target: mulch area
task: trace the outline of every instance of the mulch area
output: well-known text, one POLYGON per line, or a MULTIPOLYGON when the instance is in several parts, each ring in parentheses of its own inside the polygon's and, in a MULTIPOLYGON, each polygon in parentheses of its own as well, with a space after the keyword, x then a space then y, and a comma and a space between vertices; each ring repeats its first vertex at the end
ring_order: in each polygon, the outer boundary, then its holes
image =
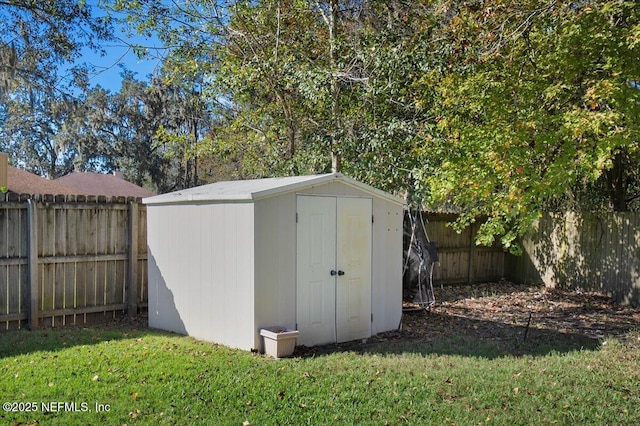
MULTIPOLYGON (((578 334, 597 339, 625 334, 634 329, 640 329, 640 309, 616 304, 608 297, 600 293, 552 290, 541 287, 529 287, 504 282, 473 285, 451 286, 436 289, 436 303, 431 310, 432 315, 404 315, 403 329, 412 335, 422 336, 428 330, 438 326, 447 325, 447 318, 458 318, 476 322, 481 321, 495 326, 526 327, 528 322, 530 329, 551 330, 556 332, 578 334)), ((478 329, 477 334, 481 337, 493 338, 497 331, 489 329, 478 329)))
POLYGON ((544 346, 545 350, 555 347, 564 350, 598 347, 608 337, 614 336, 640 349, 640 334, 630 331, 640 331, 640 308, 618 305, 605 295, 591 292, 564 291, 518 285, 505 281, 497 283, 446 286, 434 289, 436 302, 429 310, 408 310, 403 312, 402 322, 398 330, 379 334, 364 342, 358 341, 312 348, 301 347, 296 349, 296 356, 310 356, 337 351, 375 351, 377 344, 386 346, 409 342, 419 343, 445 339, 464 338, 504 348, 505 354, 520 355, 535 352, 535 348, 544 346))

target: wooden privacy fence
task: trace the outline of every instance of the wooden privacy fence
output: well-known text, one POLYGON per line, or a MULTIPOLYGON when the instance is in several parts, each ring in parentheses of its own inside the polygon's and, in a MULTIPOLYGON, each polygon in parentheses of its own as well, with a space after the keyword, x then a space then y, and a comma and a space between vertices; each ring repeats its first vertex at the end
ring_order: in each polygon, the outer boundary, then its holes
POLYGON ((490 247, 475 246, 475 236, 479 223, 474 224, 459 234, 446 224, 457 219, 455 214, 423 213, 428 238, 438 246, 440 262, 434 269, 434 283, 469 283, 498 280, 504 278, 516 283, 544 283, 545 287, 600 292, 608 295, 618 302, 640 305, 640 212, 583 213, 565 212, 544 215, 537 221, 534 232, 522 239, 524 255, 516 256, 506 253, 497 245, 490 247))
POLYGON ((473 224, 462 232, 458 233, 448 224, 457 218, 456 214, 433 213, 425 212, 422 216, 428 239, 436 244, 438 250, 439 262, 434 268, 433 273, 434 284, 469 283, 496 281, 504 277, 504 270, 505 254, 499 245, 489 247, 479 246, 475 244, 476 233, 479 225, 473 224))
POLYGON ((132 198, 80 196, 17 196, 13 194, 0 194, 0 328, 7 329, 43 325, 57 326, 72 323, 86 323, 127 311, 134 316, 147 298, 146 207, 132 198))
POLYGON ((636 305, 640 304, 640 212, 591 213, 568 213, 546 214, 536 223, 536 231, 523 240, 524 256, 508 256, 506 264, 508 277, 515 282, 543 282, 546 287, 599 292, 605 293, 617 301, 636 305))

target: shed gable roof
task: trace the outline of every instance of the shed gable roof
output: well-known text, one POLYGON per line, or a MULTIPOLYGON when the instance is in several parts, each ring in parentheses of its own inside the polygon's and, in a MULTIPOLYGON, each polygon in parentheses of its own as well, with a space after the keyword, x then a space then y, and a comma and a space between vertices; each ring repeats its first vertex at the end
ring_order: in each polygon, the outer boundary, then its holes
POLYGON ((144 204, 162 204, 181 203, 193 201, 251 201, 269 197, 288 192, 328 183, 332 181, 339 181, 363 191, 399 204, 405 204, 402 199, 345 176, 339 173, 332 173, 328 174, 269 178, 233 181, 222 181, 210 184, 143 199, 144 204))

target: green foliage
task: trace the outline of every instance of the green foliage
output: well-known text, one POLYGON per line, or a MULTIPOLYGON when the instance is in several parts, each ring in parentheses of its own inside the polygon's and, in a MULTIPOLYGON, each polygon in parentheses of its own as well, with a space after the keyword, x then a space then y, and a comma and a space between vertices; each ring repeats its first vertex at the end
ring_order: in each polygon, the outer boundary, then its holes
POLYGON ((118 93, 112 94, 99 87, 89 90, 77 114, 66 125, 70 134, 75 136, 79 152, 75 162, 75 168, 80 170, 93 169, 100 171, 120 170, 128 180, 140 185, 152 185, 161 192, 197 185, 197 158, 206 141, 205 135, 209 125, 209 116, 201 106, 198 95, 176 84, 167 84, 160 77, 149 83, 136 80, 131 73, 124 73, 122 87, 118 93))
POLYGON ((84 47, 103 53, 101 42, 112 38, 112 29, 109 17, 95 18, 91 6, 82 1, 70 0, 60 0, 53 2, 36 2, 28 0, 18 0, 0 3, 0 18, 3 24, 3 30, 0 34, 0 87, 5 94, 20 86, 31 86, 46 85, 44 89, 61 91, 68 85, 85 87, 87 74, 91 65, 76 63, 84 47), (60 69, 62 64, 66 64, 69 73, 53 83, 48 77, 53 71, 60 69))
MULTIPOLYGON (((28 169, 37 174, 55 178, 67 173, 71 170, 77 147, 66 138, 64 131, 67 123, 73 115, 76 106, 74 101, 68 97, 61 95, 46 84, 38 87, 17 87, 5 101, 0 109, 0 148, 24 165, 28 169)), ((47 78, 55 78, 50 74, 47 78)))
POLYGON ((438 58, 434 53, 429 55, 429 64, 421 60, 419 47, 430 44, 431 33, 422 18, 435 22, 428 7, 412 8, 386 2, 355 4, 332 1, 316 3, 297 0, 280 2, 235 2, 227 6, 192 2, 184 8, 155 8, 144 3, 128 5, 117 3, 117 7, 128 8, 132 23, 145 30, 154 28, 163 40, 175 47, 165 64, 167 75, 201 75, 203 93, 218 122, 218 128, 207 145, 220 160, 241 165, 234 175, 245 177, 330 171, 332 155, 341 156, 343 172, 386 189, 395 190, 413 185, 410 171, 417 165, 416 149, 420 146, 421 133, 429 120, 431 101, 424 99, 424 90, 429 91, 429 78, 421 77, 415 82, 409 80, 423 75, 438 58))
POLYGON ((640 7, 634 2, 590 1, 581 3, 557 2, 549 5, 531 1, 499 2, 490 10, 472 4, 458 10, 450 28, 453 37, 463 48, 451 56, 453 72, 444 72, 438 88, 442 109, 437 126, 442 133, 437 148, 425 145, 420 154, 431 164, 424 172, 435 202, 449 202, 459 207, 463 214, 457 225, 463 227, 476 217, 485 216, 489 219, 480 228, 478 243, 489 244, 498 236, 504 246, 517 252, 516 238, 527 232, 543 210, 575 193, 576 188, 592 185, 599 180, 612 178, 616 162, 625 157, 628 170, 617 171, 623 175, 618 183, 612 182, 608 191, 611 207, 625 211, 636 194, 628 192, 637 184, 639 93, 636 82, 640 81, 639 51, 633 35, 640 19, 640 7))
POLYGON ((328 160, 329 138, 327 129, 330 118, 330 79, 327 37, 327 31, 320 18, 318 11, 306 6, 304 2, 289 1, 278 4, 272 2, 256 3, 240 1, 230 13, 227 29, 229 35, 224 44, 216 53, 219 65, 216 74, 214 91, 218 93, 226 94, 232 104, 233 112, 228 118, 230 126, 246 138, 245 148, 254 153, 252 157, 262 158, 258 164, 248 163, 250 174, 258 175, 274 173, 287 174, 298 171, 321 171, 327 167, 327 163, 318 165, 320 170, 309 170, 309 165, 299 160, 323 155, 328 160))
POLYGON ((11 155, 15 162, 35 173, 54 178, 71 171, 78 152, 78 146, 68 132, 74 115, 78 108, 78 102, 70 93, 76 89, 86 87, 90 66, 79 61, 82 50, 86 48, 101 52, 101 42, 112 38, 112 28, 109 18, 97 18, 92 15, 92 7, 82 1, 64 0, 53 2, 39 2, 19 0, 0 3, 0 17, 3 27, 0 37, 0 146, 11 155))
POLYGON ((490 245, 498 237, 505 248, 518 252, 517 238, 526 233, 545 208, 605 204, 617 210, 629 209, 640 196, 638 133, 640 67, 638 59, 639 8, 635 2, 595 0, 575 4, 569 1, 546 3, 535 0, 500 1, 490 4, 420 1, 408 6, 401 2, 319 2, 289 1, 237 1, 228 5, 193 2, 184 8, 154 7, 143 3, 126 6, 139 30, 157 30, 162 39, 176 46, 165 65, 168 75, 201 75, 202 90, 217 117, 218 129, 206 143, 209 154, 234 166, 226 170, 242 177, 329 171, 331 155, 341 157, 341 171, 388 191, 407 193, 412 204, 453 205, 463 213, 456 225, 459 229, 483 217, 477 243, 490 245))

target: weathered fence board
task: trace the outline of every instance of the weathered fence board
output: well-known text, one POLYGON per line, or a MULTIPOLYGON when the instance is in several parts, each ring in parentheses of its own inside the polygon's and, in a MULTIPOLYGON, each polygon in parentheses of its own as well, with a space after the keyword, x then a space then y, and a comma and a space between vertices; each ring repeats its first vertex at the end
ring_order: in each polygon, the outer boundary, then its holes
MULTIPOLYGON (((21 210, 25 207, 12 203, 0 204, 0 315, 7 315, 19 321, 21 311, 24 307, 23 295, 20 288, 20 284, 24 279, 26 262, 22 258, 26 251, 26 246, 24 232, 21 227, 21 223, 25 221, 21 210), (17 286, 11 284, 15 282, 17 286)), ((0 323, 1 328, 8 328, 9 324, 0 323)))
POLYGON ((133 200, 113 199, 83 200, 50 198, 29 199, 25 197, 10 201, 0 201, 0 330, 40 325, 58 326, 70 323, 83 323, 132 309, 134 316, 141 304, 146 303, 146 274, 141 272, 146 266, 146 208, 133 200), (130 286, 136 289, 135 300, 129 302, 127 290, 130 286), (131 250, 131 241, 135 241, 135 255, 131 250), (137 272, 130 282, 130 270, 137 272), (136 220, 131 222, 130 215, 136 214, 136 220))
POLYGON ((147 210, 146 209, 138 209, 138 224, 146 224, 143 226, 138 225, 135 229, 139 230, 137 237, 138 241, 137 245, 139 253, 144 253, 138 255, 137 278, 137 287, 136 292, 139 306, 146 306, 148 296, 147 289, 148 291, 147 282, 147 268, 148 264, 147 259, 147 229, 146 225, 147 221, 147 210))

